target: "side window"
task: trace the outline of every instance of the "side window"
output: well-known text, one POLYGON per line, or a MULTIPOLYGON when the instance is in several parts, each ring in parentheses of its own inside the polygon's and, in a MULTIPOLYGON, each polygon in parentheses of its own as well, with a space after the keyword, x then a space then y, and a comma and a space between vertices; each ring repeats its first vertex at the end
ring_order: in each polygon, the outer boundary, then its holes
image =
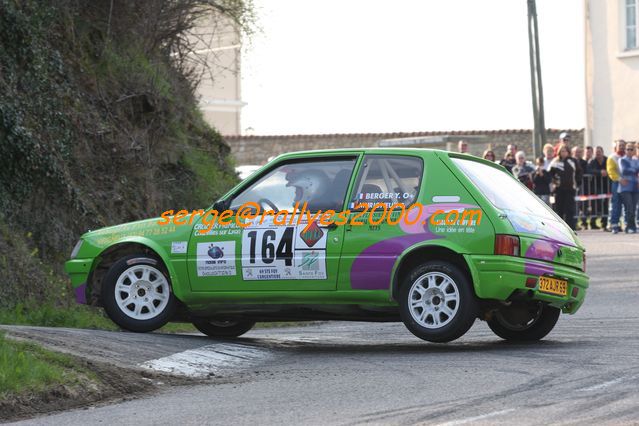
POLYGON ((325 211, 331 209, 337 211, 342 209, 348 185, 352 174, 356 159, 352 158, 331 160, 295 162, 284 164, 272 170, 234 198, 231 204, 231 209, 238 209, 243 203, 254 202, 260 205, 262 209, 285 210, 292 211, 297 202, 300 209, 306 201, 308 210, 315 212, 319 210, 325 211))
POLYGON ((351 209, 360 204, 367 204, 372 207, 375 203, 384 203, 389 206, 393 204, 403 204, 406 208, 414 203, 419 192, 423 170, 423 162, 421 158, 404 156, 367 155, 364 159, 350 205, 351 209))

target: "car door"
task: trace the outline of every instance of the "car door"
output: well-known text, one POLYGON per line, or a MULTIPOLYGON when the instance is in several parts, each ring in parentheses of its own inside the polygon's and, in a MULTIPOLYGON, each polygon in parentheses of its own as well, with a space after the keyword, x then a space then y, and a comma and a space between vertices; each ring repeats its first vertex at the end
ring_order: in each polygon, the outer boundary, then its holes
POLYGON ((203 216, 196 225, 188 246, 188 267, 192 290, 201 292, 232 291, 335 290, 344 231, 344 226, 321 226, 316 213, 332 210, 338 212, 342 210, 358 155, 332 156, 295 158, 278 162, 229 198, 229 207, 233 214, 224 220, 230 225, 217 224, 211 227, 203 216))
POLYGON ((340 267, 339 290, 384 290, 389 288, 391 271, 399 254, 422 237, 418 234, 407 235, 400 217, 403 211, 408 211, 418 199, 424 171, 423 159, 419 156, 378 154, 366 154, 360 165, 357 178, 351 192, 349 207, 352 212, 345 233, 340 267))

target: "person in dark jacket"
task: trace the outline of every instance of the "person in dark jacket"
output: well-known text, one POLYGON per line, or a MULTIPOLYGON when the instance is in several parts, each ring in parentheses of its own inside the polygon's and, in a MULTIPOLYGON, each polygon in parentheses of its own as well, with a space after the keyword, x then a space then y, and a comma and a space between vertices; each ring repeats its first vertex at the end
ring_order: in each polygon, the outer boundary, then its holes
POLYGON ((565 144, 558 145, 557 155, 551 163, 550 171, 555 187, 555 204, 554 208, 557 214, 574 230, 576 229, 576 204, 575 199, 577 184, 581 179, 582 175, 582 171, 577 161, 570 156, 570 152, 568 148, 565 144))
POLYGON ((550 189, 551 177, 550 173, 546 170, 545 165, 545 156, 541 156, 536 159, 536 166, 535 171, 533 175, 533 190, 536 195, 543 201, 550 206, 550 189))
POLYGON ((513 166, 512 171, 513 174, 516 178, 530 189, 533 189, 533 185, 532 176, 534 172, 534 168, 531 163, 526 161, 525 155, 524 151, 518 151, 516 154, 516 164, 513 166))
MULTIPOLYGON (((604 154, 603 147, 597 146, 595 149, 595 156, 588 162, 587 169, 587 173, 593 176, 594 183, 593 188, 593 194, 602 197, 610 193, 610 181, 606 170, 607 158, 604 154)), ((607 198, 600 198, 592 202, 593 210, 590 220, 590 225, 591 229, 600 229, 596 223, 596 219, 600 217, 602 229, 606 230, 608 219, 608 211, 609 203, 607 198)))
MULTIPOLYGON (((573 159, 577 162, 579 167, 582 172, 582 178, 577 181, 576 184, 578 195, 591 195, 593 191, 591 187, 593 182, 589 176, 585 177, 584 176, 587 172, 587 161, 583 158, 584 154, 584 149, 580 146, 576 146, 571 149, 573 159)), ((577 229, 587 229, 588 223, 586 215, 591 210, 589 201, 579 201, 577 204, 577 214, 579 218, 580 225, 577 225, 577 229)))
POLYGON ((509 150, 505 153, 504 158, 498 163, 502 166, 505 167, 508 171, 512 173, 512 169, 516 162, 514 156, 514 152, 513 154, 510 150, 510 146, 512 145, 509 145, 509 150))

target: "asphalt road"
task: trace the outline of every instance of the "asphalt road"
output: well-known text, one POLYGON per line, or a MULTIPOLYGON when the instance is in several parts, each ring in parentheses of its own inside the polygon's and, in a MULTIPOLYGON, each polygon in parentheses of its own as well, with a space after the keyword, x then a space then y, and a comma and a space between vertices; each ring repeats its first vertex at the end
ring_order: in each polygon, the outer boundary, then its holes
POLYGON ((171 387, 156 395, 117 404, 78 410, 30 420, 24 424, 288 424, 414 424, 515 423, 521 424, 562 423, 639 423, 639 235, 613 235, 591 231, 580 235, 588 250, 588 269, 592 279, 586 303, 575 316, 562 316, 555 330, 543 341, 533 344, 509 344, 497 338, 484 323, 477 321, 469 333, 458 341, 443 345, 425 343, 412 336, 401 324, 349 323, 327 323, 306 327, 252 331, 236 343, 212 341, 200 336, 117 333, 59 329, 10 328, 12 333, 37 340, 59 349, 124 366, 135 366, 197 377, 213 377, 203 385, 171 387))

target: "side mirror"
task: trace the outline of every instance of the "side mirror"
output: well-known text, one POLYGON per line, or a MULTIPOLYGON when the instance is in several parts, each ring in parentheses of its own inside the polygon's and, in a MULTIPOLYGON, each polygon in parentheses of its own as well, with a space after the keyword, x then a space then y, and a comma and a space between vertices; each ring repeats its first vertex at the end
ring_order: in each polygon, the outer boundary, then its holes
POLYGON ((222 211, 227 210, 229 205, 230 205, 230 200, 219 200, 215 202, 213 206, 213 209, 221 213, 222 211))

